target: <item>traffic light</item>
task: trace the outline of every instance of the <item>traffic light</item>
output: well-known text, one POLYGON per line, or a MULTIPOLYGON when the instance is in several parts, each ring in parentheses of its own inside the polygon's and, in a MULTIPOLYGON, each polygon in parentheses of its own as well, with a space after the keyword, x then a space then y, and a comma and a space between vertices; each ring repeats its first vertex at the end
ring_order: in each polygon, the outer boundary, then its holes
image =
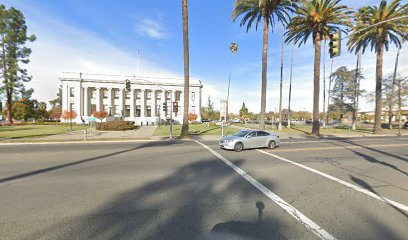
POLYGON ((165 112, 167 109, 167 103, 165 101, 163 104, 163 111, 165 112))
POLYGON ((130 80, 126 79, 125 82, 126 87, 125 85, 125 87, 127 91, 130 91, 131 89, 131 84, 130 80))
POLYGON ((173 112, 176 112, 174 113, 178 112, 178 102, 176 101, 174 102, 173 103, 173 112))
POLYGON ((330 34, 329 37, 330 37, 330 41, 329 45, 330 47, 329 51, 330 55, 330 58, 333 58, 341 55, 341 33, 339 30, 338 32, 330 34))

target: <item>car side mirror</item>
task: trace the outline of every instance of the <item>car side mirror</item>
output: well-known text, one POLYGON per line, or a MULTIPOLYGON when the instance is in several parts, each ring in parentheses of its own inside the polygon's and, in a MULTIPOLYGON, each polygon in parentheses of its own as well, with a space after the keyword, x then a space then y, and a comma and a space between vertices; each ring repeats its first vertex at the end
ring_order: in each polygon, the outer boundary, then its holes
POLYGON ((247 135, 246 138, 252 138, 252 136, 251 135, 247 135))

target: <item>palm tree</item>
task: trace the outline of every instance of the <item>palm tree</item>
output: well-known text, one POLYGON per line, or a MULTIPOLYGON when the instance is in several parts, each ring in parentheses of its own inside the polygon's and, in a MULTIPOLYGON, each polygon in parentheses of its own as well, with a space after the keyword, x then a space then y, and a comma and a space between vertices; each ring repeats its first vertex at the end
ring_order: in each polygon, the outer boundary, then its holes
POLYGON ((184 105, 183 114, 183 123, 182 127, 181 136, 187 136, 188 134, 188 122, 189 100, 189 48, 188 27, 188 1, 186 0, 182 0, 182 10, 183 28, 183 32, 184 54, 184 100, 183 107, 184 105))
POLYGON ((382 132, 381 124, 382 102, 381 104, 382 95, 383 59, 384 47, 387 52, 391 42, 398 48, 401 47, 401 38, 408 39, 405 35, 408 31, 408 21, 404 17, 408 12, 408 4, 402 4, 400 0, 394 0, 388 5, 387 0, 382 0, 379 6, 373 6, 365 7, 359 10, 358 23, 353 29, 355 31, 351 34, 347 43, 350 50, 358 53, 361 49, 364 54, 367 47, 370 46, 372 51, 374 48, 377 55, 376 60, 376 78, 375 101, 375 120, 373 132, 374 134, 378 134, 382 132))
POLYGON ((233 57, 238 50, 238 44, 234 42, 232 42, 230 46, 231 56, 230 65, 230 69, 228 83, 227 97, 226 108, 226 121, 228 120, 229 104, 229 99, 230 87, 231 77, 232 69, 233 57))
POLYGON ((313 107, 313 123, 312 134, 319 135, 319 102, 320 80, 321 45, 321 41, 325 38, 332 32, 341 30, 341 27, 346 26, 351 26, 350 18, 352 12, 346 5, 340 5, 341 0, 314 0, 310 1, 302 1, 302 3, 296 11, 297 16, 294 17, 289 25, 289 29, 287 33, 287 42, 292 42, 299 43, 299 46, 306 43, 310 36, 312 36, 315 49, 314 70, 314 84, 313 107))
POLYGON ((269 26, 273 30, 275 20, 279 21, 287 25, 288 21, 290 18, 289 14, 295 10, 296 6, 295 1, 287 0, 236 0, 231 18, 234 22, 238 17, 243 16, 239 26, 247 25, 246 26, 247 33, 254 22, 257 30, 259 24, 263 19, 263 40, 262 63, 262 75, 261 98, 261 107, 259 128, 263 130, 265 129, 266 92, 267 86, 267 60, 268 44, 269 26))

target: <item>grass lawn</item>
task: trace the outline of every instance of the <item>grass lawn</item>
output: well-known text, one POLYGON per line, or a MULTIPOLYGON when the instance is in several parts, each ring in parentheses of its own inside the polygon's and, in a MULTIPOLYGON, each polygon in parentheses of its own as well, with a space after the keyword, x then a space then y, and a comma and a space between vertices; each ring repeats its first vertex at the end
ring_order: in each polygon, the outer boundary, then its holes
MULTIPOLYGON (((17 125, 15 126, 0 126, 0 138, 12 139, 27 138, 35 138, 58 134, 70 131, 70 125, 17 125)), ((77 125, 73 125, 73 130, 79 130, 84 129, 88 126, 77 125)))
MULTIPOLYGON (((320 130, 320 134, 324 135, 339 134, 345 135, 348 134, 355 134, 359 135, 364 134, 372 134, 373 132, 373 128, 371 127, 358 127, 358 125, 356 130, 350 130, 346 127, 347 128, 341 128, 321 127, 320 130)), ((303 134, 308 136, 311 135, 312 126, 293 126, 289 129, 290 128, 283 127, 282 131, 278 131, 276 127, 270 125, 266 125, 267 130, 269 131, 278 132, 282 132, 288 134, 303 134)), ((395 129, 391 130, 387 129, 383 129, 383 134, 396 134, 397 130, 395 129)), ((255 126, 251 126, 249 127, 253 127, 255 126)))
MULTIPOLYGON (((216 126, 198 125, 189 125, 189 134, 192 135, 221 135, 222 129, 221 131, 221 126, 216 126)), ((160 126, 160 128, 156 128, 155 133, 154 131, 154 136, 168 136, 170 131, 170 127, 168 125, 166 126, 160 126)), ((224 127, 224 135, 228 135, 233 134, 239 131, 239 129, 227 127, 224 127)), ((180 136, 181 134, 181 125, 174 125, 173 128, 173 136, 180 136)))

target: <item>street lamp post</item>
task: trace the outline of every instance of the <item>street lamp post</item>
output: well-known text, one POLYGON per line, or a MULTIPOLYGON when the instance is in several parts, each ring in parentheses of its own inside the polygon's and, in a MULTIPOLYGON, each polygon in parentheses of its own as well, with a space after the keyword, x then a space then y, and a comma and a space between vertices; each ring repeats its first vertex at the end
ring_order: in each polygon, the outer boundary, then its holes
POLYGON ((230 69, 228 83, 227 97, 226 108, 226 121, 228 120, 228 116, 229 100, 230 84, 232 69, 233 58, 234 54, 238 51, 238 44, 234 42, 232 42, 230 46, 231 53, 230 69))

